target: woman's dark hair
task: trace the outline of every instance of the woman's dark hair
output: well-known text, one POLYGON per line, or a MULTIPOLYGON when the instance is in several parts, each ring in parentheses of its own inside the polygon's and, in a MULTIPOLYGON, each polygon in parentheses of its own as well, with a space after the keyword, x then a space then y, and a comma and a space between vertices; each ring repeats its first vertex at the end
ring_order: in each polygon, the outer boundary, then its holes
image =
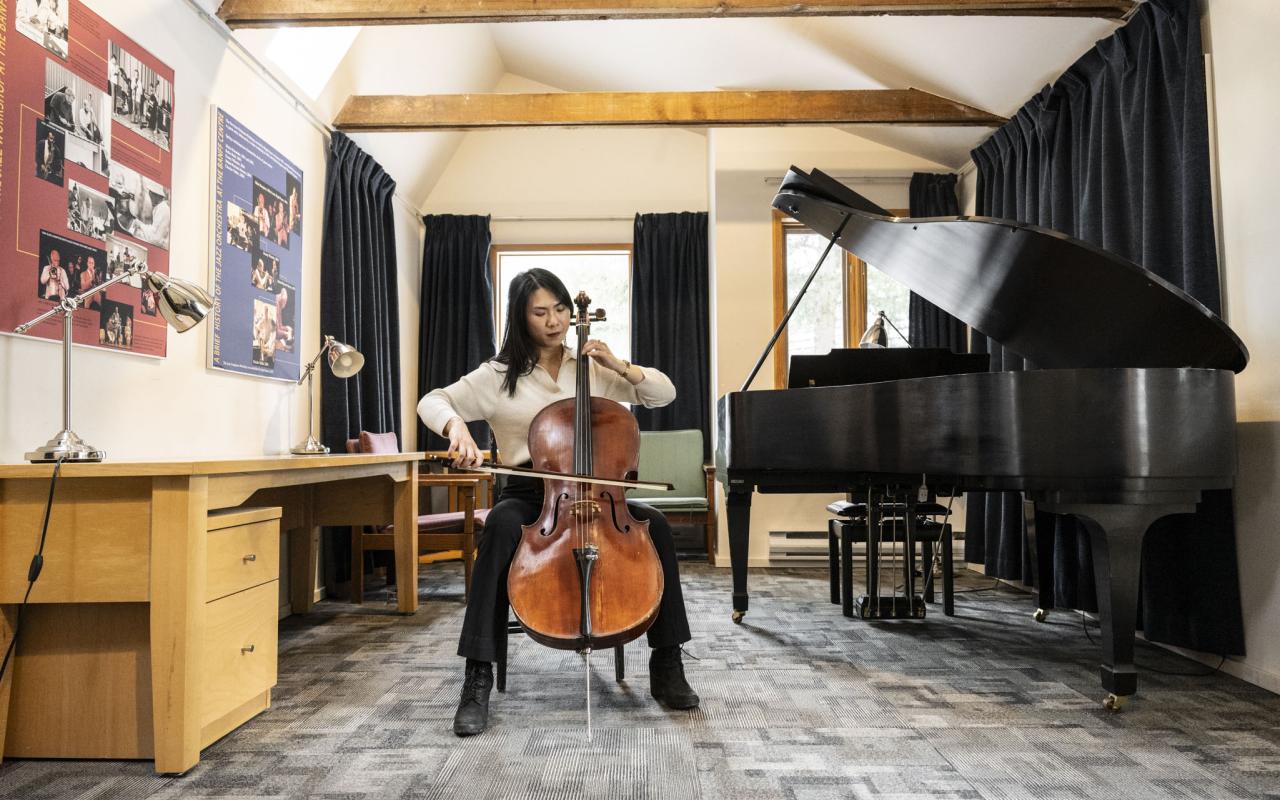
POLYGON ((572 308, 573 302, 567 289, 561 280, 546 269, 535 268, 520 273, 514 277, 509 287, 505 329, 502 346, 494 360, 508 368, 502 385, 510 397, 514 395, 519 378, 532 372, 538 361, 538 349, 528 331, 526 311, 530 297, 540 288, 545 289, 552 293, 559 303, 572 308))

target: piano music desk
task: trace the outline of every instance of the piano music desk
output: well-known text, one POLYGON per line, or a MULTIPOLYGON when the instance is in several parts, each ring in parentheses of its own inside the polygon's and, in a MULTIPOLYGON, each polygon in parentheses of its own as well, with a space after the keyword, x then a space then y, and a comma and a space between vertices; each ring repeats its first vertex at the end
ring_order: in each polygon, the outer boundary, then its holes
MULTIPOLYGON (((291 602, 295 613, 312 608, 318 525, 396 524, 396 571, 402 587, 416 587, 417 462, 420 452, 382 455, 285 456, 213 461, 117 462, 63 465, 58 480, 45 548, 45 566, 32 591, 17 652, 0 686, 0 755, 33 758, 153 759, 158 773, 184 773, 198 762, 201 749, 268 707, 275 678, 275 637, 278 612, 278 530, 289 531, 291 602), (237 548, 253 552, 236 560, 237 548)), ((27 569, 37 548, 53 464, 0 465, 0 654, 8 647, 27 585, 27 569)), ((399 612, 417 611, 417 591, 398 592, 399 612)))

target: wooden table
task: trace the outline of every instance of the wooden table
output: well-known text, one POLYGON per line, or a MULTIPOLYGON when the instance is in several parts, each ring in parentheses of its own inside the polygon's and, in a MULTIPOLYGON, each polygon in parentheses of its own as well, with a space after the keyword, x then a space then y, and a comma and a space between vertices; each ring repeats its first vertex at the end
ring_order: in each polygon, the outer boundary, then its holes
MULTIPOLYGON (((265 630, 256 610, 252 617, 270 647, 244 646, 245 659, 270 668, 266 688, 214 720, 208 720, 213 682, 228 680, 225 671, 208 665, 207 638, 237 636, 248 611, 221 612, 206 625, 206 610, 217 576, 210 544, 218 519, 232 519, 263 543, 275 529, 289 532, 291 605, 295 613, 312 608, 319 526, 394 523, 399 612, 417 611, 417 480, 419 453, 396 454, 269 457, 212 461, 118 462, 64 465, 59 476, 44 554, 44 569, 32 592, 15 661, 0 684, 0 756, 66 758, 154 758, 157 773, 183 773, 198 763, 200 749, 267 708, 275 678, 275 618, 278 608, 276 574, 261 577, 259 586, 239 593, 255 610, 271 605, 270 631, 265 630), (233 515, 219 509, 252 509, 233 515)), ((27 568, 36 550, 53 465, 0 465, 0 657, 12 638, 18 605, 27 589, 27 568)), ((278 536, 262 549, 278 561, 278 536)))

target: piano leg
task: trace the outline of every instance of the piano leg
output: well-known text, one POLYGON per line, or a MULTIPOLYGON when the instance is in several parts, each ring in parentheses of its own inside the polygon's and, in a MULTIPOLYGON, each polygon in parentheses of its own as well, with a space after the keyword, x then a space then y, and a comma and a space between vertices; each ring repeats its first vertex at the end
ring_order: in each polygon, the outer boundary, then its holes
POLYGON ((860 524, 856 519, 844 524, 840 534, 841 586, 842 599, 841 597, 842 614, 847 617, 853 618, 855 605, 853 574, 853 544, 856 538, 855 526, 860 524))
POLYGON ((1081 520, 1090 537, 1098 599, 1103 655, 1101 678, 1103 688, 1109 692, 1103 705, 1110 710, 1119 710, 1130 696, 1136 693, 1137 675, 1133 660, 1141 553, 1143 536, 1153 522, 1167 515, 1194 512, 1194 505, 1117 505, 1073 505, 1054 510, 1058 513, 1071 513, 1081 520))
POLYGON ((929 535, 930 531, 926 531, 924 535, 920 537, 922 568, 921 572, 922 578, 924 602, 931 604, 935 602, 935 587, 932 579, 934 547, 932 539, 929 535))
POLYGON ((943 587, 944 616, 954 616, 954 579, 953 556, 953 538, 950 523, 944 523, 942 534, 942 563, 941 567, 943 587))
POLYGON ((1024 537, 1030 552, 1030 562, 1035 572, 1033 577, 1037 592, 1037 608, 1032 617, 1038 622, 1045 622, 1049 611, 1053 606, 1053 549, 1047 535, 1041 540, 1039 528, 1036 523, 1036 505, 1032 500, 1024 496, 1022 507, 1024 523, 1024 537))
POLYGON ((733 583, 733 622, 740 623, 748 608, 747 575, 752 487, 731 486, 726 499, 731 570, 733 583))
POLYGON ((904 546, 903 551, 904 577, 907 616, 913 618, 917 616, 915 570, 916 566, 915 547, 918 536, 916 512, 915 489, 910 489, 907 496, 903 542, 904 546))
POLYGON ((832 519, 828 521, 829 574, 831 604, 841 604, 841 587, 840 583, 842 571, 842 566, 840 562, 839 527, 843 522, 838 519, 832 519))

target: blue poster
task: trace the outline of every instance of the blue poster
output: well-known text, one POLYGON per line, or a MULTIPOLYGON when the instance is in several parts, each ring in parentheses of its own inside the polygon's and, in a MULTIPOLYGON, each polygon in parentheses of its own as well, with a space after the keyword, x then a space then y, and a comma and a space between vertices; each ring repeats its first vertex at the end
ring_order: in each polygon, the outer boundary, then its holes
POLYGON ((213 285, 215 302, 210 339, 210 366, 244 374, 290 381, 298 381, 301 371, 295 332, 300 331, 300 299, 302 271, 302 170, 220 108, 214 108, 213 201, 213 285))

